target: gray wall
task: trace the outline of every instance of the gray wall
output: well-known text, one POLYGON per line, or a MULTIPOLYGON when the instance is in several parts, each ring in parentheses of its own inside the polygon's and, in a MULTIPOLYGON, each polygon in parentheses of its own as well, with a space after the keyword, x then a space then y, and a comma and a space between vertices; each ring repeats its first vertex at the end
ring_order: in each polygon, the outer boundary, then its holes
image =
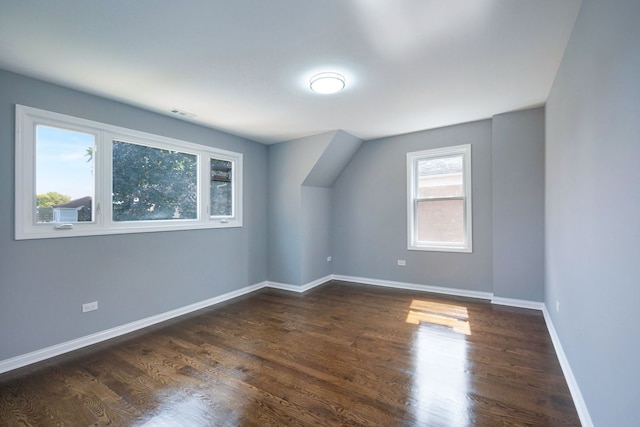
POLYGON ((263 145, 203 127, 0 70, 0 360, 6 359, 171 310, 266 280, 266 211, 267 149, 263 145), (244 157, 244 227, 231 229, 180 231, 104 236, 14 241, 14 124, 16 103, 243 153, 244 157), (81 314, 81 303, 99 300, 99 311, 81 314))
POLYGON ((539 108, 493 116, 493 139, 492 143, 493 163, 492 179, 493 201, 493 288, 494 296, 498 297, 536 301, 544 301, 544 108, 539 108))
POLYGON ((640 4, 637 0, 607 1, 584 0, 546 107, 546 274, 545 301, 595 426, 637 426, 640 397, 638 355, 640 351, 640 284, 638 263, 640 259, 640 113, 640 4), (560 301, 560 312, 555 311, 555 301, 560 301))
POLYGON ((332 274, 332 264, 327 261, 327 257, 331 255, 331 246, 330 231, 332 222, 331 211, 331 198, 332 190, 328 188, 302 186, 301 191, 301 215, 302 233, 301 284, 305 284, 332 274))
POLYGON ((332 229, 334 274, 453 288, 473 291, 492 292, 492 191, 491 187, 492 161, 492 127, 491 120, 470 123, 365 142, 335 183, 333 189, 333 222, 332 229), (468 143, 472 145, 473 213, 473 253, 455 253, 416 251, 407 251, 406 153, 414 151, 468 143), (397 259, 406 259, 406 267, 397 266, 397 259))

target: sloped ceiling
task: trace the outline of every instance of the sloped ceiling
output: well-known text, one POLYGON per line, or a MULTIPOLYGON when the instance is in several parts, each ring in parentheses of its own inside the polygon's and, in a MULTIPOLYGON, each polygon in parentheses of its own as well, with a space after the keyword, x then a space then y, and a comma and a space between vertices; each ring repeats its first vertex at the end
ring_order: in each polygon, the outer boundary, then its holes
POLYGON ((186 119, 265 143, 271 143, 339 129, 365 140, 491 117, 502 112, 542 105, 546 101, 582 0, 325 0, 313 2, 296 0, 180 0, 95 0, 3 0, 0 15, 0 68, 74 88, 169 115, 173 108, 197 115, 186 119), (321 96, 309 91, 309 77, 320 71, 336 71, 346 76, 347 88, 338 94, 321 96))
POLYGON ((328 144, 301 185, 307 186, 331 188, 336 180, 353 157, 360 147, 363 141, 353 136, 342 131, 321 134, 327 136, 328 144))

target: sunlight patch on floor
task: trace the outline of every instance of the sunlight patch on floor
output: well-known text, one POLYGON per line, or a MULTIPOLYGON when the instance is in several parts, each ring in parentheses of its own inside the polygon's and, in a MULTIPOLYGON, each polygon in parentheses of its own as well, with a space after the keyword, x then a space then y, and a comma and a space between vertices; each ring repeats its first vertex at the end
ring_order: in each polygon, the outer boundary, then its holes
POLYGON ((449 327, 456 332, 467 335, 471 335, 471 331, 468 318, 467 308, 463 306, 414 299, 411 304, 405 322, 418 325, 422 323, 426 323, 449 327))

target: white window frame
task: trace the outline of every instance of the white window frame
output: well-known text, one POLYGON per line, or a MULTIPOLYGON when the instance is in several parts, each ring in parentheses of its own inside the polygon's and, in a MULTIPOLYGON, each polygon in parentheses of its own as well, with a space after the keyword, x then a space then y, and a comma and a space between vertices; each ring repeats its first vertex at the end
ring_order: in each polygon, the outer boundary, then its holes
POLYGON ((472 202, 471 151, 471 143, 462 145, 453 146, 407 153, 407 208, 408 250, 451 252, 472 252, 472 202), (463 158, 463 181, 464 195, 460 197, 452 197, 451 199, 462 199, 464 203, 464 226, 465 238, 462 243, 450 242, 419 242, 417 236, 417 207, 420 200, 417 198, 419 181, 418 164, 421 160, 452 156, 461 154, 463 158))
POLYGON ((243 155, 238 153, 84 119, 16 104, 15 173, 15 240, 132 233, 200 229, 242 227, 242 171, 243 155), (112 221, 112 143, 115 140, 196 155, 198 159, 198 214, 196 219, 180 219, 144 221, 112 221), (36 139, 36 128, 39 124, 93 134, 96 142, 94 162, 95 184, 93 222, 87 223, 80 222, 61 227, 56 223, 35 223, 36 201, 36 166, 35 161, 36 139), (210 216, 210 158, 232 161, 233 208, 230 216, 210 216))

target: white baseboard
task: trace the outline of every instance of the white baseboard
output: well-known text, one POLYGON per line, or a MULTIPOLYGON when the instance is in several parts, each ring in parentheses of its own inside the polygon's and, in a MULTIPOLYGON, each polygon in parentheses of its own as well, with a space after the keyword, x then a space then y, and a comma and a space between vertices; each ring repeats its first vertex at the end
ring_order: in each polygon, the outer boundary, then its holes
POLYGON ((329 275, 300 286, 293 285, 270 281, 266 282, 266 286, 271 288, 301 293, 305 292, 309 290, 327 282, 333 279, 333 275, 329 275))
POLYGON ((561 342, 552 321, 547 307, 544 304, 542 312, 556 353, 573 400, 581 423, 583 427, 593 427, 594 425, 583 397, 564 351, 562 347, 561 342))
POLYGON ((252 285, 205 300, 176 309, 96 333, 62 343, 4 360, 0 361, 0 374, 57 356, 72 351, 76 350, 110 339, 186 314, 256 291, 267 286, 267 281, 252 285))
POLYGON ((349 276, 333 275, 331 279, 357 283, 385 287, 409 290, 429 292, 454 296, 458 296, 488 300, 492 300, 493 294, 489 292, 476 291, 442 287, 409 283, 375 279, 349 276))
POLYGON ((491 300, 492 304, 508 306, 528 309, 532 309, 542 311, 544 307, 544 302, 539 302, 527 300, 516 299, 499 297, 493 296, 491 300))

